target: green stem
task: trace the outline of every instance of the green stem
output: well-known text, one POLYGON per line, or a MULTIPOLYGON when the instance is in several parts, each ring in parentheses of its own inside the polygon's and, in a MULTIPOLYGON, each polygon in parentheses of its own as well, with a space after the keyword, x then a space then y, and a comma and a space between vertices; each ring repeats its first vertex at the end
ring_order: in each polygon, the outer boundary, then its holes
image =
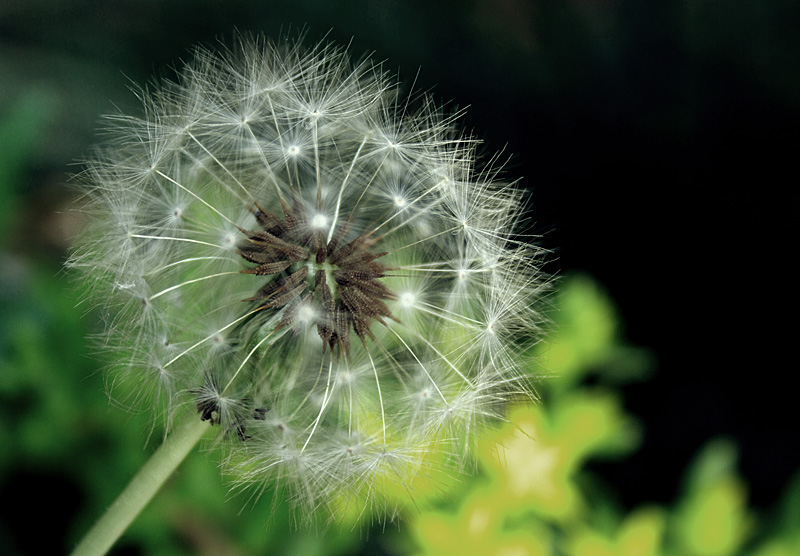
POLYGON ((210 427, 210 423, 193 417, 190 421, 177 426, 168 434, 162 444, 135 476, 124 490, 83 538, 73 552, 71 556, 100 556, 107 552, 141 511, 210 427))

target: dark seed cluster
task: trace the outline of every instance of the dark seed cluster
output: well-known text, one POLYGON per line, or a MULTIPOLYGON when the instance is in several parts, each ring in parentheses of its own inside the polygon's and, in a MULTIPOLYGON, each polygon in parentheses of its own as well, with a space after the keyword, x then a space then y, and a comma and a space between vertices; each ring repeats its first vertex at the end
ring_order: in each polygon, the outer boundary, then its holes
POLYGON ((240 244, 238 252, 245 260, 258 265, 241 272, 273 278, 247 301, 258 301, 264 309, 284 310, 278 329, 296 324, 301 308, 310 307, 315 315, 317 331, 324 344, 339 355, 348 352, 351 328, 362 342, 373 335, 370 329, 373 320, 386 325, 385 319, 394 319, 385 301, 396 297, 380 280, 391 268, 377 261, 386 252, 374 252, 370 249, 379 241, 368 233, 351 238, 349 220, 344 222, 327 241, 328 226, 311 226, 303 202, 294 195, 291 204, 281 200, 282 218, 256 204, 253 211, 261 230, 255 231, 242 230, 248 237, 240 244))

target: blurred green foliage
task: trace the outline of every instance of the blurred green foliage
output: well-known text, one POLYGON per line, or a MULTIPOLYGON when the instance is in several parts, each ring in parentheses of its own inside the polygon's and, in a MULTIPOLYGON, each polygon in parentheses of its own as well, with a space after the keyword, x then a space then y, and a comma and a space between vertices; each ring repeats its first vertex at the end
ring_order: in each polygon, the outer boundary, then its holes
POLYGON ((684 486, 671 508, 646 505, 625 512, 609 494, 612 490, 597 488, 584 463, 592 459, 625 456, 636 449, 640 432, 634 416, 626 414, 613 385, 645 377, 652 366, 652 358, 645 350, 624 344, 613 303, 590 278, 578 275, 563 280, 555 305, 553 334, 539 347, 532 362, 538 373, 548 376, 541 385, 542 404, 518 406, 509 413, 507 424, 486 438, 478 453, 480 474, 465 486, 457 500, 418 514, 411 525, 416 555, 440 556, 469 554, 535 556, 724 556, 751 554, 762 556, 800 554, 800 475, 786 491, 786 500, 777 513, 777 526, 758 520, 747 506, 747 485, 737 470, 737 449, 733 440, 722 438, 709 441, 685 471, 684 486))

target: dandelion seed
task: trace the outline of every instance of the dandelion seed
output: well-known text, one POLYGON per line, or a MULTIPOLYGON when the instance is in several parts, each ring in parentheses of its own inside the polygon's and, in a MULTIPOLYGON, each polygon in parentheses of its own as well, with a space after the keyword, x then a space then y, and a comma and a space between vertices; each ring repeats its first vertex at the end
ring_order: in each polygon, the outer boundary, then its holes
POLYGON ((106 344, 119 347, 123 373, 148 385, 136 391, 165 416, 191 406, 203 420, 218 425, 229 447, 228 469, 241 484, 281 482, 292 501, 307 508, 339 508, 343 498, 367 511, 394 505, 393 489, 426 472, 427 453, 435 447, 459 465, 480 424, 500 415, 505 399, 530 393, 520 355, 538 331, 534 302, 544 286, 538 271, 539 250, 514 239, 522 208, 520 191, 498 180, 499 167, 477 167, 475 140, 457 134, 453 121, 425 96, 417 113, 401 101, 394 80, 369 60, 353 67, 345 51, 325 44, 308 50, 282 42, 242 38, 236 49, 219 54, 199 48, 178 79, 142 93, 144 117, 112 117, 115 139, 91 161, 81 179, 93 217, 70 262, 92 280, 91 300, 118 315, 109 320, 106 344))

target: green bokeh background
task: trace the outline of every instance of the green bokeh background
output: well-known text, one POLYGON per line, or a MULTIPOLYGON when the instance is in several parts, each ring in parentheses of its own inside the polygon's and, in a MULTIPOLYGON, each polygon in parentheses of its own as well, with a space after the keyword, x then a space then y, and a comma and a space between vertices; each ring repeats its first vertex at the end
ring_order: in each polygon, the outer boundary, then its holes
POLYGON ((800 463, 795 392, 788 387, 798 301, 790 264, 796 256, 798 201, 795 158, 800 142, 800 10, 794 1, 764 2, 687 0, 660 5, 613 0, 310 1, 7 1, 0 3, 0 501, 0 555, 65 553, 155 448, 161 431, 150 429, 147 416, 130 414, 107 400, 97 349, 85 338, 100 328, 94 308, 79 303, 79 289, 60 268, 81 221, 67 175, 95 141, 101 113, 137 109, 127 84, 169 74, 196 42, 212 45, 236 29, 273 35, 305 29, 309 43, 326 35, 399 69, 401 80, 458 106, 471 105, 463 124, 487 141, 487 154, 505 148, 512 157, 506 173, 531 190, 531 231, 554 253, 547 269, 560 275, 559 292, 548 299, 554 330, 531 358, 531 371, 541 377, 542 405, 511 413, 538 444, 525 443, 509 426, 486 438, 476 478, 466 479, 433 508, 413 508, 399 525, 320 526, 314 531, 299 530, 269 492, 257 500, 229 493, 211 455, 195 453, 115 549, 116 554, 476 554, 503 553, 593 556, 647 554, 780 556, 800 553, 800 483, 794 474, 800 463), (510 481, 527 471, 538 486, 516 500, 510 481), (541 495, 548 483, 556 498, 541 495))

